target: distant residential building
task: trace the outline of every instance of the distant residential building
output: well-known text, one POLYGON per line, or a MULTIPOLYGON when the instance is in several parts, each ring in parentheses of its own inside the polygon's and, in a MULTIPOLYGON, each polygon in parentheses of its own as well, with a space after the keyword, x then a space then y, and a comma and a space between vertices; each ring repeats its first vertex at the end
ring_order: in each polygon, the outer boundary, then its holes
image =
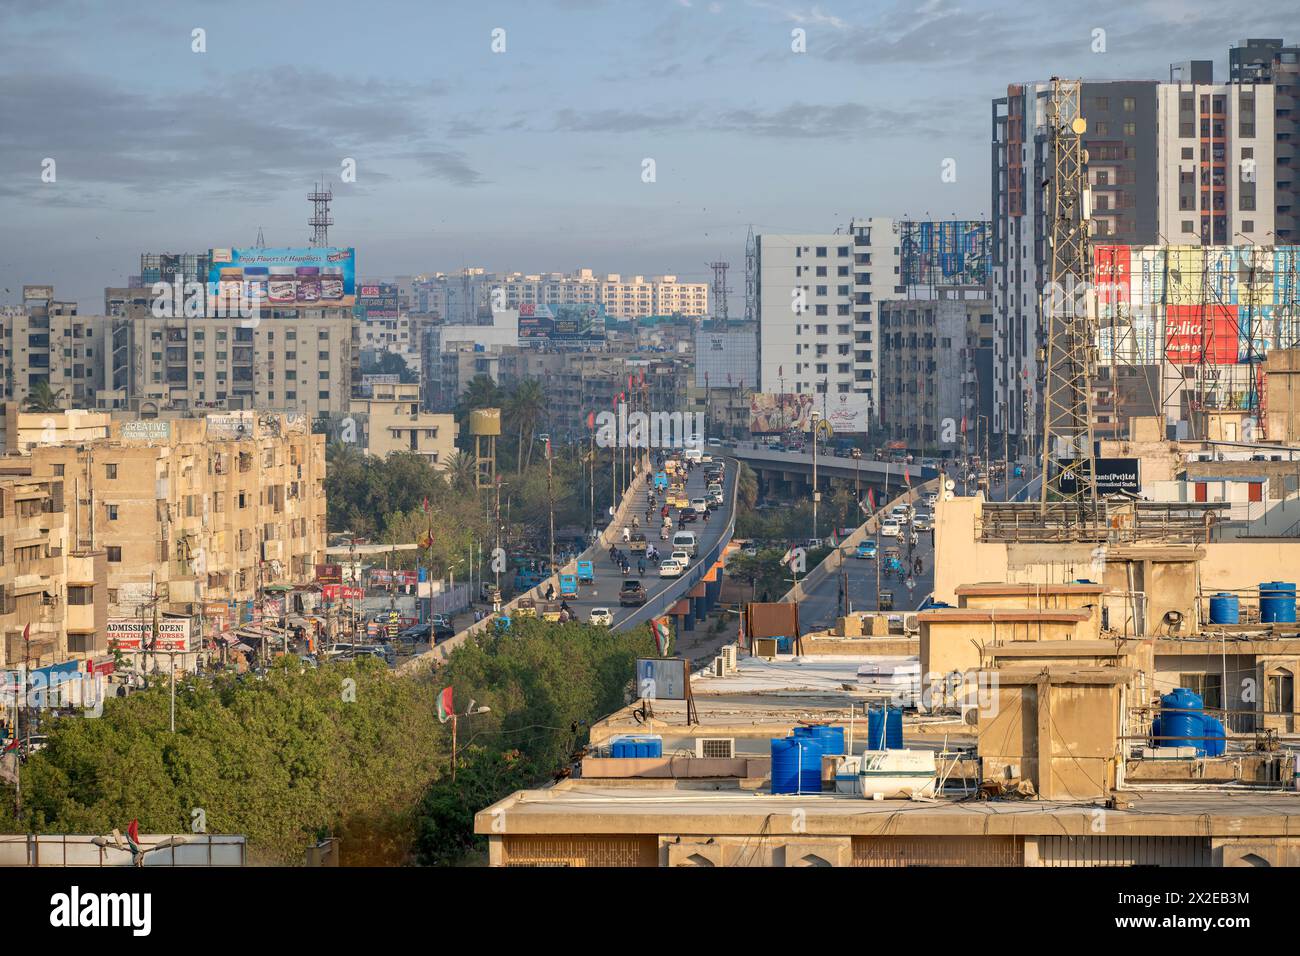
MULTIPOLYGON (((1300 146, 1300 46, 1278 39, 1246 39, 1229 51, 1229 81, 1233 84, 1271 84, 1273 96, 1273 153, 1274 233, 1277 244, 1300 242, 1300 163, 1296 159, 1300 146)), ((1257 103, 1256 114, 1261 113, 1257 103)))
POLYGON ((413 452, 425 456, 434 467, 442 468, 455 451, 456 423, 452 414, 435 414, 423 410, 419 384, 410 383, 373 382, 366 397, 353 399, 349 416, 355 423, 356 438, 366 454, 383 457, 395 452, 413 452))

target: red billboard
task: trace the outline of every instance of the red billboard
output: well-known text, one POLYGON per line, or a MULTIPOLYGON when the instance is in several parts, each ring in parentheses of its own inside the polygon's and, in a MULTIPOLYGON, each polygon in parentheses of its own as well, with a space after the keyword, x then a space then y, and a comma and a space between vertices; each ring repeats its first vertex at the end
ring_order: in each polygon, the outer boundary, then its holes
POLYGON ((1236 364, 1238 360, 1238 322, 1237 305, 1206 304, 1202 305, 1166 305, 1165 349, 1167 361, 1172 364, 1197 364, 1203 361, 1212 364, 1236 364))

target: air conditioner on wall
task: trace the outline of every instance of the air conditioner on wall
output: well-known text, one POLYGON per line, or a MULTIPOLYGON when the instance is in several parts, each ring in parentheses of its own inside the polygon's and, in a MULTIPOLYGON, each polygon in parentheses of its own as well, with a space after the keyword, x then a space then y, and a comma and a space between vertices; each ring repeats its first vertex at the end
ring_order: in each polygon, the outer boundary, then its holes
POLYGON ((705 738, 696 739, 696 758, 734 759, 735 755, 735 743, 734 738, 705 738))

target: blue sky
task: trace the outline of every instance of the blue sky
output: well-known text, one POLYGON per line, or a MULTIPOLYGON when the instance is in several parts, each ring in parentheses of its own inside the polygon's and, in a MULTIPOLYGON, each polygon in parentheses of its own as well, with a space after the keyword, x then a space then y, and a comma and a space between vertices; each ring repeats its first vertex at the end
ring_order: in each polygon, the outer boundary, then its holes
POLYGON ((1293 2, 1199 3, 1147 0, 1063 5, 995 0, 800 4, 783 0, 535 0, 528 2, 230 0, 215 3, 53 0, 0 0, 0 304, 17 302, 22 283, 50 282, 89 313, 102 308, 102 290, 135 271, 140 251, 185 251, 252 243, 260 225, 270 246, 307 244, 307 190, 322 174, 335 185, 333 242, 357 246, 359 274, 370 276, 454 269, 466 264, 498 269, 671 273, 702 280, 709 259, 730 259, 739 288, 745 231, 826 231, 856 215, 976 217, 989 213, 989 101, 1011 82, 1060 76, 1164 79, 1170 61, 1210 57, 1223 77, 1229 43, 1248 36, 1300 37, 1300 16, 1293 2), (339 183, 340 163, 356 159, 357 183, 339 183), (41 161, 55 159, 57 182, 41 183, 41 161), (939 180, 945 158, 957 160, 956 183, 939 180), (194 28, 205 29, 207 53, 191 52, 194 28), (806 53, 790 50, 795 28, 806 30, 806 53), (641 181, 645 158, 656 160, 656 182, 641 181), (490 50, 495 28, 505 29, 505 53, 490 50), (1106 30, 1106 52, 1092 52, 1095 29, 1106 30))

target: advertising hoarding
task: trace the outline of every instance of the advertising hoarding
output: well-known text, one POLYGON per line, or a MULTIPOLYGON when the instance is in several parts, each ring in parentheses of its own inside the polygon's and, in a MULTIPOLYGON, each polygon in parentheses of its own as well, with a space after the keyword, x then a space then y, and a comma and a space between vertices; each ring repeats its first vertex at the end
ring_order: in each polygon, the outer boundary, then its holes
POLYGON ((903 285, 985 284, 988 280, 990 223, 979 220, 914 221, 904 220, 899 223, 901 281, 903 285))
POLYGON ((1195 364, 1203 361, 1215 364, 1236 364, 1239 354, 1239 340, 1237 306, 1211 304, 1207 305, 1167 305, 1166 310, 1165 350, 1167 359, 1171 364, 1195 364))
POLYGON ((606 335, 606 315, 602 304, 563 304, 549 305, 537 303, 521 303, 519 307, 518 332, 519 339, 546 339, 562 342, 604 341, 606 335))
POLYGON ((355 251, 351 248, 322 247, 318 248, 238 248, 212 249, 208 280, 218 291, 218 295, 243 293, 249 300, 263 302, 273 308, 353 306, 356 301, 355 274, 355 251))
POLYGON ((106 632, 110 647, 115 647, 123 651, 153 650, 182 652, 190 650, 190 620, 186 618, 163 617, 158 620, 158 639, 154 647, 146 648, 145 643, 153 637, 153 623, 152 619, 141 620, 137 618, 114 618, 108 620, 106 632))
POLYGON ((758 434, 770 434, 793 430, 808 431, 811 427, 811 413, 813 406, 813 395, 806 394, 753 393, 750 397, 750 432, 758 434))
POLYGON ((360 314, 363 320, 396 319, 398 315, 398 288, 396 284, 388 283, 364 283, 357 287, 357 301, 360 314))
POLYGON ((827 402, 826 418, 835 434, 867 433, 870 428, 871 411, 870 396, 864 393, 850 393, 832 394, 827 402))
MULTIPOLYGON (((1140 458, 1097 458, 1096 463, 1096 480, 1098 494, 1112 494, 1122 492, 1137 494, 1141 491, 1140 468, 1140 458)), ((1066 473, 1061 476, 1060 486, 1063 493, 1072 494, 1076 491, 1077 482, 1073 473, 1066 473)))
POLYGON ((686 660, 676 658, 639 658, 636 662, 636 677, 635 694, 639 697, 652 700, 686 700, 688 676, 686 660))

